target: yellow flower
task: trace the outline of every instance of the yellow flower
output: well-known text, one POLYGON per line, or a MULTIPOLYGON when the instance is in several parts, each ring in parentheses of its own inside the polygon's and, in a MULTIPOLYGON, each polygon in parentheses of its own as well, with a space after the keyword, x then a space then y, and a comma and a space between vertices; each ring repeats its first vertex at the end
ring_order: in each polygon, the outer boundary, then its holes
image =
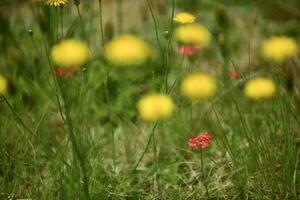
POLYGON ((0 74, 0 95, 4 94, 6 92, 8 84, 7 80, 2 76, 0 74))
POLYGON ((179 13, 175 16, 174 21, 178 22, 176 23, 185 24, 190 24, 195 22, 195 16, 194 16, 191 14, 187 12, 182 12, 180 13, 179 13))
POLYGON ((273 81, 274 80, 272 80, 268 78, 258 77, 259 78, 255 78, 247 82, 244 89, 244 94, 248 97, 254 100, 265 99, 263 98, 268 98, 274 95, 276 90, 276 87, 273 81))
POLYGON ((44 4, 51 6, 58 6, 63 5, 68 1, 66 0, 43 0, 44 2, 44 4))
POLYGON ((111 41, 105 46, 105 50, 106 56, 109 62, 115 65, 120 66, 134 66, 142 64, 148 60, 152 55, 152 48, 141 39, 135 36, 131 35, 124 35, 116 38, 111 41))
POLYGON ((175 37, 177 41, 187 44, 191 44, 204 46, 208 46, 210 42, 211 36, 211 35, 207 28, 202 25, 198 24, 189 24, 187 25, 183 25, 178 27, 175 31, 175 37))
POLYGON ((281 63, 287 59, 292 57, 297 54, 297 46, 296 42, 292 39, 284 36, 278 36, 276 37, 272 37, 264 41, 262 47, 262 53, 264 58, 268 60, 274 61, 278 63, 281 63))
POLYGON ((207 74, 199 72, 200 73, 193 73, 185 77, 181 84, 181 91, 184 96, 188 97, 193 100, 203 100, 212 96, 215 94, 217 88, 215 79, 211 76, 207 74))
POLYGON ((143 120, 148 121, 153 121, 169 117, 172 113, 174 109, 174 104, 173 100, 169 96, 162 94, 149 94, 151 95, 147 95, 141 99, 138 103, 137 108, 140 116, 143 120))
POLYGON ((67 67, 65 68, 72 67, 78 67, 82 65, 86 62, 90 55, 89 50, 87 45, 79 41, 71 39, 66 40, 60 42, 60 43, 52 47, 51 53, 51 57, 55 64, 59 66, 60 67, 67 67))

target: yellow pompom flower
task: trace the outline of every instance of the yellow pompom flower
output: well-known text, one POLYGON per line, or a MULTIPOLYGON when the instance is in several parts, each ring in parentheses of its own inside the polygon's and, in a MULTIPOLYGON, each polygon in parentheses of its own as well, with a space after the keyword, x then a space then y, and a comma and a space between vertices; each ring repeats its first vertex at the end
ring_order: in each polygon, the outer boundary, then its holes
POLYGON ((195 16, 187 12, 180 12, 182 13, 178 13, 174 18, 174 21, 181 24, 189 24, 194 23, 196 18, 195 17, 195 16))
POLYGON ((184 96, 188 97, 193 100, 203 100, 210 97, 214 95, 217 89, 216 83, 215 79, 211 76, 205 73, 197 72, 199 73, 194 73, 187 75, 184 79, 181 84, 181 91, 184 96))
POLYGON ((188 25, 183 25, 178 27, 175 31, 175 36, 176 40, 182 43, 189 44, 205 46, 208 46, 210 42, 211 36, 211 35, 207 28, 204 26, 200 24, 186 24, 188 25))
POLYGON ((51 6, 58 6, 63 5, 68 1, 66 0, 43 0, 44 2, 44 4, 51 6))
POLYGON ((7 88, 8 84, 7 79, 6 79, 2 76, 0 74, 0 95, 4 94, 7 90, 7 88))
POLYGON ((143 120, 148 121, 153 121, 169 117, 172 113, 174 109, 175 106, 173 100, 169 96, 162 94, 151 94, 143 97, 138 103, 137 108, 140 116, 143 120))
POLYGON ((268 60, 274 61, 278 63, 281 63, 297 54, 297 46, 296 42, 292 39, 288 37, 282 36, 275 36, 277 37, 272 37, 264 41, 262 47, 262 53, 264 58, 268 60))
POLYGON ((59 44, 53 46, 51 52, 51 57, 54 63, 60 67, 67 67, 65 68, 72 67, 78 67, 82 65, 86 62, 90 55, 88 47, 86 44, 76 40, 70 39, 66 40, 62 40, 59 44))
POLYGON ((135 36, 131 35, 123 35, 114 39, 108 43, 105 47, 105 51, 108 61, 114 65, 119 66, 134 66, 142 64, 148 60, 152 55, 152 48, 145 42, 141 39, 135 36))
POLYGON ((272 79, 261 77, 257 77, 259 78, 255 78, 247 82, 244 89, 244 94, 249 98, 255 100, 263 99, 268 98, 274 95, 276 90, 276 87, 272 79))

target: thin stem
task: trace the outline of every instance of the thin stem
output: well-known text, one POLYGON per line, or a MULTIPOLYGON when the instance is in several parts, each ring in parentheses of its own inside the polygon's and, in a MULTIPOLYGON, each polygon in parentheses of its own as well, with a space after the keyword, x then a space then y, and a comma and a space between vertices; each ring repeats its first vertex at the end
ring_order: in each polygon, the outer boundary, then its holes
POLYGON ((55 37, 56 41, 59 41, 59 30, 60 24, 59 26, 60 22, 60 18, 59 9, 60 8, 56 7, 55 12, 55 37))
POLYGON ((83 21, 82 16, 80 10, 79 5, 76 5, 76 9, 80 20, 82 27, 83 25, 83 21))
POLYGON ((203 182, 206 190, 207 198, 210 199, 209 192, 206 179, 205 174, 204 168, 203 157, 203 151, 202 149, 200 153, 201 155, 201 169, 203 178, 203 182))
POLYGON ((157 148, 156 143, 155 132, 153 132, 152 137, 153 150, 154 164, 154 179, 153 184, 154 196, 157 192, 157 186, 156 188, 157 184, 157 148))
POLYGON ((31 131, 31 130, 23 121, 19 115, 15 110, 8 100, 3 94, 2 97, 7 105, 8 105, 9 108, 19 123, 23 126, 26 131, 32 135, 34 135, 33 131, 31 131))
POLYGON ((63 20, 63 6, 60 6, 60 16, 61 30, 61 36, 63 39, 64 35, 64 31, 63 20))
POLYGON ((104 38, 103 23, 103 17, 102 13, 103 15, 102 6, 102 0, 98 0, 99 4, 100 21, 100 27, 101 37, 102 47, 104 51, 104 46, 105 42, 104 38))
POLYGON ((76 8, 79 19, 80 20, 81 30, 87 42, 88 46, 90 46, 90 42, 89 39, 88 34, 85 29, 85 25, 84 27, 85 24, 82 17, 80 10, 79 4, 75 6, 77 7, 76 8))
POLYGON ((158 122, 156 121, 152 129, 149 137, 145 148, 140 157, 135 165, 132 170, 132 172, 134 172, 142 160, 149 147, 150 143, 153 138, 153 135, 158 124, 158 122))
MULTIPOLYGON (((109 67, 107 67, 106 79, 104 85, 105 83, 105 98, 107 102, 108 108, 109 117, 111 122, 113 122, 113 111, 112 106, 109 95, 108 80, 109 80, 110 72, 109 67)), ((116 156, 115 139, 115 135, 113 131, 112 131, 111 135, 112 149, 113 164, 115 167, 116 160, 116 156)))
POLYGON ((68 128, 69 131, 68 131, 70 138, 73 150, 77 158, 78 159, 82 174, 83 174, 83 189, 85 197, 88 200, 90 199, 89 192, 89 178, 87 174, 87 166, 84 153, 83 152, 79 150, 79 146, 77 142, 75 134, 74 129, 73 123, 71 119, 70 110, 68 104, 67 104, 65 95, 64 95, 62 87, 59 81, 58 80, 58 85, 62 96, 63 102, 64 100, 64 105, 66 117, 66 121, 68 128))
POLYGON ((47 55, 49 55, 48 48, 47 50, 45 39, 43 35, 43 42, 46 55, 49 67, 50 67, 50 72, 51 70, 52 77, 54 81, 55 90, 55 94, 56 98, 59 111, 60 115, 64 122, 65 122, 65 118, 64 117, 63 112, 60 101, 59 95, 59 91, 58 86, 57 79, 54 73, 54 69, 50 60, 49 56, 47 55))
POLYGON ((228 151, 234 163, 235 163, 235 157, 233 155, 233 151, 230 144, 223 127, 221 121, 217 112, 215 108, 213 107, 212 106, 213 112, 214 112, 219 126, 222 130, 225 140, 226 141, 222 143, 226 144, 224 145, 227 146, 229 151, 228 151))
POLYGON ((60 113, 63 120, 68 126, 68 130, 72 145, 73 151, 78 159, 81 169, 83 176, 83 189, 85 196, 86 199, 88 200, 90 199, 89 194, 89 181, 88 179, 86 166, 84 157, 79 150, 79 149, 75 136, 72 122, 69 114, 69 110, 67 104, 66 106, 66 101, 61 86, 54 73, 54 70, 50 60, 44 37, 43 36, 43 41, 47 59, 52 75, 54 82, 56 93, 56 97, 59 110, 60 113), (62 97, 65 110, 66 118, 64 117, 59 97, 59 91, 62 97))
POLYGON ((147 4, 152 17, 155 28, 156 39, 160 49, 162 50, 162 47, 159 39, 158 30, 156 19, 152 8, 151 4, 149 0, 147 0, 147 4))
MULTIPOLYGON (((181 77, 182 75, 182 73, 177 73, 176 77, 169 91, 168 90, 168 94, 171 94, 176 84, 181 77)), ((178 66, 182 67, 185 59, 184 60, 185 56, 182 56, 181 62, 179 63, 182 63, 178 66)))
POLYGON ((174 22, 173 17, 174 19, 175 5, 175 0, 172 0, 172 8, 171 21, 171 25, 170 34, 167 46, 165 52, 165 64, 164 62, 165 68, 165 93, 168 94, 168 73, 169 69, 168 68, 169 52, 169 48, 170 48, 173 35, 174 22))
POLYGON ((116 11, 117 19, 117 25, 119 35, 121 32, 122 34, 123 28, 123 19, 122 4, 122 0, 116 0, 117 12, 116 11))

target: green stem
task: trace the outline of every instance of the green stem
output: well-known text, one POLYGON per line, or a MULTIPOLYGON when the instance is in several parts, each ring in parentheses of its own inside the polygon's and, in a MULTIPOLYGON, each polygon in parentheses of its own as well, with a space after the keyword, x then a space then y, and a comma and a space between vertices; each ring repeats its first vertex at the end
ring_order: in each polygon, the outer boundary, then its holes
POLYGON ((63 38, 64 37, 64 33, 63 20, 63 6, 60 6, 60 16, 61 30, 61 37, 63 38))
POLYGON ((158 30, 156 19, 152 8, 151 4, 149 0, 147 0, 147 4, 152 17, 155 28, 156 39, 160 49, 161 49, 162 52, 162 47, 159 39, 158 30))
POLYGON ((58 84, 61 94, 62 98, 64 102, 63 102, 65 110, 66 117, 66 121, 68 128, 69 131, 68 131, 72 146, 73 152, 78 160, 81 170, 83 177, 83 189, 85 197, 86 200, 90 200, 89 191, 89 178, 87 172, 87 166, 85 156, 83 152, 81 150, 80 152, 79 146, 77 142, 74 130, 74 128, 70 113, 70 111, 67 101, 66 103, 66 98, 63 92, 63 90, 60 82, 58 80, 58 84))
POLYGON ((228 152, 231 157, 231 158, 233 161, 233 163, 237 163, 235 161, 235 157, 234 157, 232 148, 226 135, 227 134, 224 129, 222 125, 221 121, 217 112, 215 108, 213 107, 212 107, 214 114, 215 112, 216 119, 220 128, 222 129, 223 135, 225 139, 225 143, 223 140, 223 142, 226 148, 227 146, 228 148, 228 152))
POLYGON ((82 34, 83 34, 87 42, 88 46, 90 46, 90 43, 88 35, 85 29, 85 25, 84 27, 85 24, 82 17, 80 10, 79 4, 75 6, 77 7, 76 8, 77 12, 80 22, 82 34))
POLYGON ((157 163, 158 165, 157 156, 157 147, 155 135, 155 131, 153 131, 152 138, 153 149, 154 165, 154 174, 153 189, 154 194, 153 194, 154 196, 157 192, 157 171, 158 167, 157 163))
POLYGON ((31 129, 26 125, 18 114, 8 100, 3 94, 2 97, 7 105, 8 105, 9 108, 19 123, 23 126, 26 131, 32 135, 34 135, 33 131, 31 131, 31 129))
MULTIPOLYGON (((182 73, 177 73, 176 77, 171 87, 168 92, 168 94, 171 94, 175 86, 179 79, 181 79, 182 75, 182 73)), ((184 60, 185 56, 182 56, 181 61, 180 63, 182 63, 178 66, 182 67, 185 59, 184 60)))
POLYGON ((210 199, 209 191, 208 188, 206 179, 205 174, 204 168, 203 157, 203 151, 202 149, 200 153, 201 155, 201 168, 203 179, 203 183, 205 187, 208 200, 209 199, 210 199))
POLYGON ((149 147, 150 143, 153 138, 154 133, 156 128, 158 124, 158 122, 156 121, 152 129, 149 137, 145 148, 138 160, 134 167, 133 166, 132 172, 134 172, 142 160, 149 147))
POLYGON ((59 8, 57 7, 56 6, 55 13, 55 37, 56 41, 59 41, 59 34, 60 20, 59 8))
POLYGON ((122 0, 116 0, 116 4, 117 10, 116 14, 117 16, 117 23, 118 33, 121 34, 123 30, 123 19, 122 4, 122 0))
POLYGON ((54 73, 54 69, 50 60, 49 54, 46 44, 44 36, 43 37, 43 42, 46 55, 48 63, 48 65, 49 65, 53 80, 54 80, 55 92, 56 99, 60 115, 64 122, 65 122, 65 120, 62 109, 59 96, 59 91, 58 86, 57 79, 54 73))
POLYGON ((76 5, 76 9, 80 20, 82 27, 83 25, 83 21, 82 16, 80 10, 79 5, 76 5))
POLYGON ((170 48, 173 35, 174 22, 173 18, 174 20, 175 4, 175 0, 172 0, 172 6, 171 23, 170 35, 169 37, 167 46, 165 52, 165 64, 164 62, 165 68, 165 93, 168 94, 168 75, 169 71, 168 67, 169 55, 169 50, 170 48))
MULTIPOLYGON (((109 80, 110 72, 109 67, 107 67, 107 71, 105 83, 104 82, 105 86, 105 98, 107 102, 108 108, 109 118, 112 123, 113 121, 113 110, 109 95, 108 80, 109 80)), ((116 160, 116 156, 115 139, 115 135, 113 130, 112 130, 111 134, 112 150, 113 164, 115 167, 116 160)))
POLYGON ((101 37, 102 47, 104 51, 105 42, 104 38, 103 23, 103 17, 102 4, 102 0, 98 0, 99 4, 100 19, 100 27, 101 37))

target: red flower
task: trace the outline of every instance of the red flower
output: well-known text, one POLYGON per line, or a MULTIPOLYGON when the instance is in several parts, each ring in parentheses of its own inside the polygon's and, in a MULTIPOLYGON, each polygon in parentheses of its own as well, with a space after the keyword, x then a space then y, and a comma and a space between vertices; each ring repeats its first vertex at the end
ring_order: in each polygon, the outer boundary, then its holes
POLYGON ((198 149, 199 147, 199 146, 203 149, 207 149, 205 148, 209 147, 210 143, 213 139, 213 138, 208 132, 204 132, 204 133, 194 136, 190 137, 188 141, 188 146, 191 148, 198 149))
POLYGON ((235 71, 236 70, 231 70, 230 72, 230 76, 232 79, 236 79, 240 76, 239 72, 235 71))
POLYGON ((63 77, 68 77, 81 70, 80 69, 79 67, 75 67, 67 68, 58 67, 54 69, 54 73, 56 76, 63 77))
POLYGON ((179 47, 178 52, 179 55, 182 55, 190 57, 194 56, 194 55, 200 51, 201 47, 202 46, 196 45, 198 46, 192 45, 183 45, 179 47))

